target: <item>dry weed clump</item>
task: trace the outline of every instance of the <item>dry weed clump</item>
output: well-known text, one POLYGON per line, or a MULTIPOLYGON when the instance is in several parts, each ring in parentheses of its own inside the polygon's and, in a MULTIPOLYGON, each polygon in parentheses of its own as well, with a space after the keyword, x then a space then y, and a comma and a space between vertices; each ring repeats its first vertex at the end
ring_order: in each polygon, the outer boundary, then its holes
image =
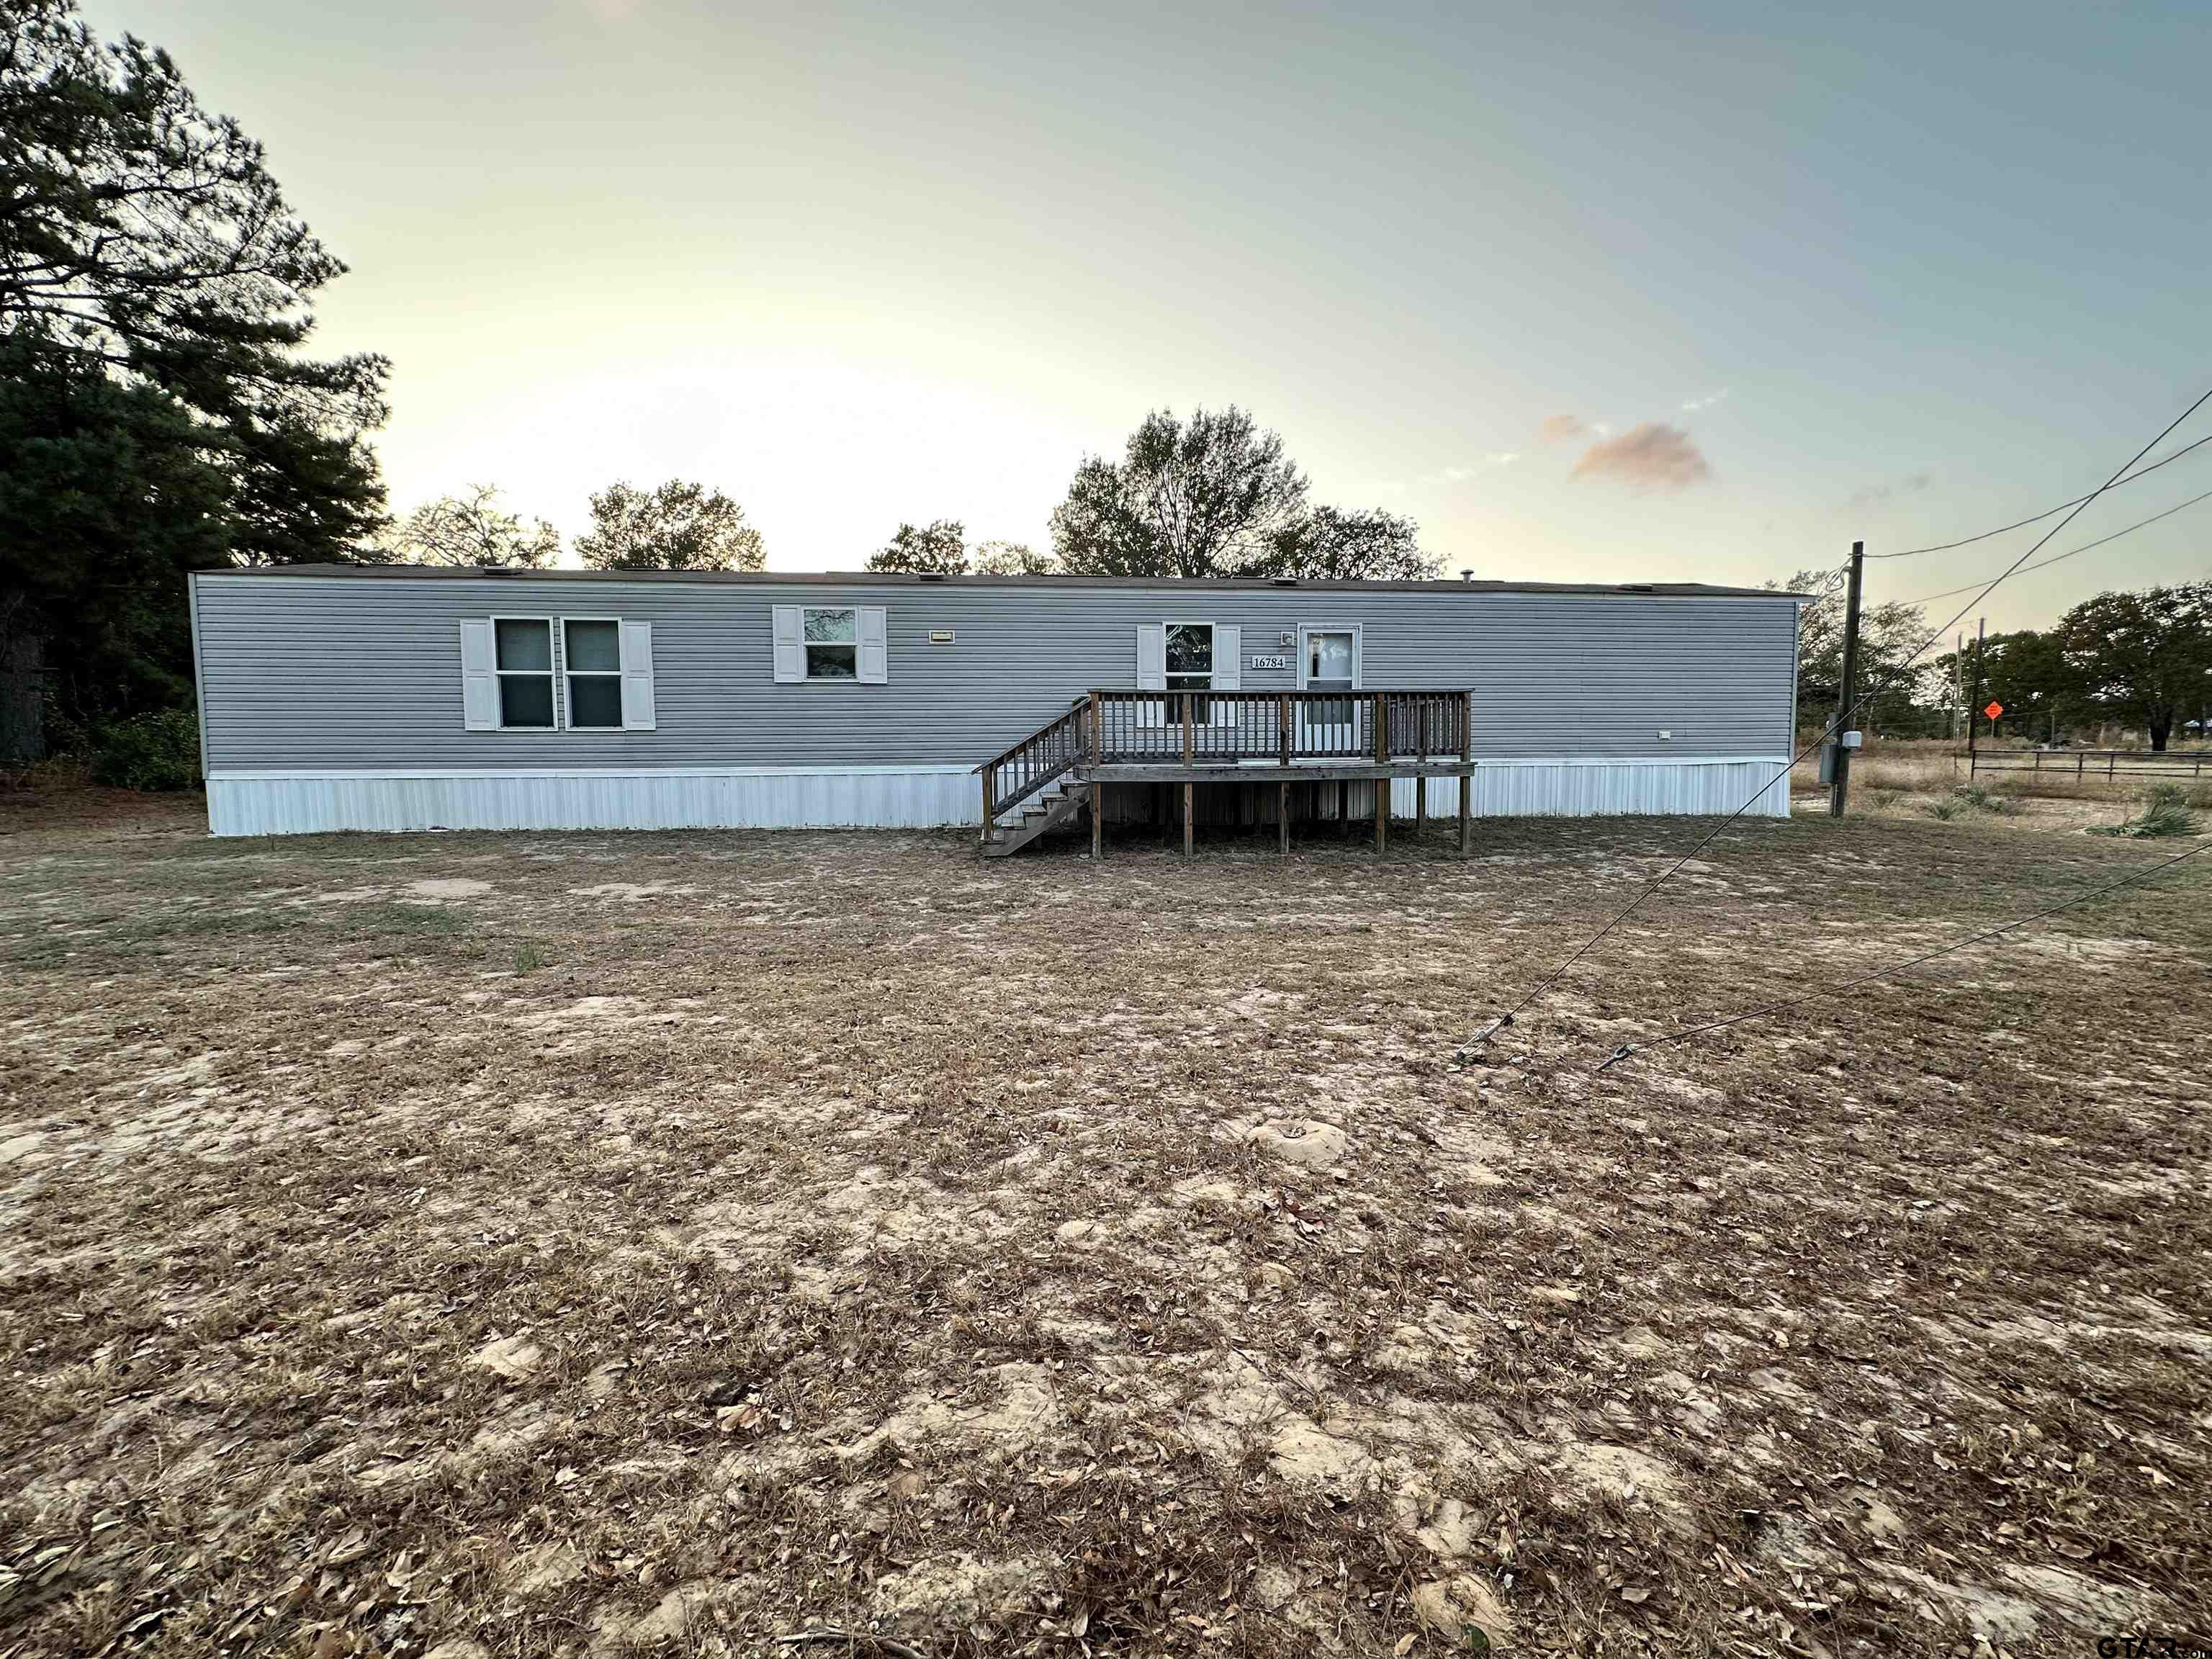
POLYGON ((9 804, 0 888, 0 1650, 33 1654, 531 1656, 877 1654, 2040 1653, 2121 1633, 2204 1639, 2212 1480, 2212 1233, 2202 1105, 2212 1093, 2212 907, 2194 867, 1832 1006, 1819 986, 2046 905, 2160 854, 1989 815, 1739 823, 1470 1066, 1451 1056, 1490 1016, 1710 825, 1490 821, 1472 859, 1398 833, 1387 858, 1326 838, 1282 863, 1259 842, 1214 841, 1194 861, 1126 839, 1097 867, 1063 844, 987 866, 957 836, 520 836, 209 842, 173 810, 72 816, 69 800, 9 804), (1803 1012, 1595 1071, 1619 1043, 1797 992, 1803 1012))

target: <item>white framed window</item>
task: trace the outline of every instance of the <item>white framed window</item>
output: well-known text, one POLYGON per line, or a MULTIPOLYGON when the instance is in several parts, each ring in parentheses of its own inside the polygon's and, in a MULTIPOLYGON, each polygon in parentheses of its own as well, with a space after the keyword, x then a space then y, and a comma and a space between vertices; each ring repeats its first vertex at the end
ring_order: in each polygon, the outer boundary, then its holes
POLYGON ((882 607, 848 604, 824 605, 778 605, 771 608, 773 675, 776 683, 887 684, 889 678, 888 611, 882 607))
POLYGON ((623 631, 620 619, 603 617, 565 617, 562 619, 562 666, 565 680, 566 724, 572 729, 622 729, 625 725, 623 702, 623 631))
POLYGON ((501 617, 491 618, 494 653, 493 665, 497 693, 497 726, 506 730, 550 730, 556 727, 552 618, 501 617))
POLYGON ((802 635, 805 646, 805 679, 854 681, 859 679, 859 611, 856 606, 837 607, 801 607, 802 635))
POLYGON ((1212 623, 1168 623, 1164 624, 1165 686, 1170 692, 1203 691, 1212 689, 1215 670, 1215 630, 1212 623))

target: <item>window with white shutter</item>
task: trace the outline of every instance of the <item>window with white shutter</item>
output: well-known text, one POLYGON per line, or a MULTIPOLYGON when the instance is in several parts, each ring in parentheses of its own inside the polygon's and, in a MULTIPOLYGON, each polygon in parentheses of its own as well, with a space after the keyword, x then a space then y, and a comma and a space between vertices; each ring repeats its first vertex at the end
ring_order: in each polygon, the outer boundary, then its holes
POLYGON ((848 605, 773 607, 774 677, 778 683, 830 682, 884 684, 888 680, 888 620, 885 608, 848 605))

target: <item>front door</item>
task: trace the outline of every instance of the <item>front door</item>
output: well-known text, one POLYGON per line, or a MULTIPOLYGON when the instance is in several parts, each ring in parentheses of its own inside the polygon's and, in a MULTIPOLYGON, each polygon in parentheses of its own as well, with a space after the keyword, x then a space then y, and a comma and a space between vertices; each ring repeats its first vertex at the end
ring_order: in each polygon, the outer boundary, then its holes
POLYGON ((1351 695, 1358 686, 1358 655, 1353 630, 1316 628, 1301 630, 1300 687, 1309 692, 1342 691, 1342 699, 1301 700, 1299 747, 1308 752, 1364 754, 1359 701, 1351 695))

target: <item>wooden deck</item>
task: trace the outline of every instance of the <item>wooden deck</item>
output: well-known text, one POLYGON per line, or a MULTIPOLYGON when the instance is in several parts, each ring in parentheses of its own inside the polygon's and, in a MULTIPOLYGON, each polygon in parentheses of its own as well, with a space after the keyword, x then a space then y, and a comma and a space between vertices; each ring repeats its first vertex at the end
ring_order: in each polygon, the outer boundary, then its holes
MULTIPOLYGON (((1182 784, 1184 850, 1193 850, 1195 790, 1201 785, 1277 785, 1281 850, 1288 851, 1291 786, 1336 782, 1340 818, 1352 781, 1375 784, 1374 837, 1378 850, 1388 843, 1390 784, 1400 778, 1464 777, 1473 769, 1471 693, 1460 690, 1257 692, 1101 690, 1077 701, 1066 713, 981 767, 984 851, 1003 855, 1071 814, 1064 805, 1049 812, 1027 804, 1043 797, 1059 803, 1078 792, 1090 816, 1094 856, 1102 856, 1104 792, 1115 785, 1182 784)), ((1467 789, 1455 790, 1461 852, 1470 844, 1467 789)), ((1418 792, 1425 819, 1427 790, 1418 792)))

